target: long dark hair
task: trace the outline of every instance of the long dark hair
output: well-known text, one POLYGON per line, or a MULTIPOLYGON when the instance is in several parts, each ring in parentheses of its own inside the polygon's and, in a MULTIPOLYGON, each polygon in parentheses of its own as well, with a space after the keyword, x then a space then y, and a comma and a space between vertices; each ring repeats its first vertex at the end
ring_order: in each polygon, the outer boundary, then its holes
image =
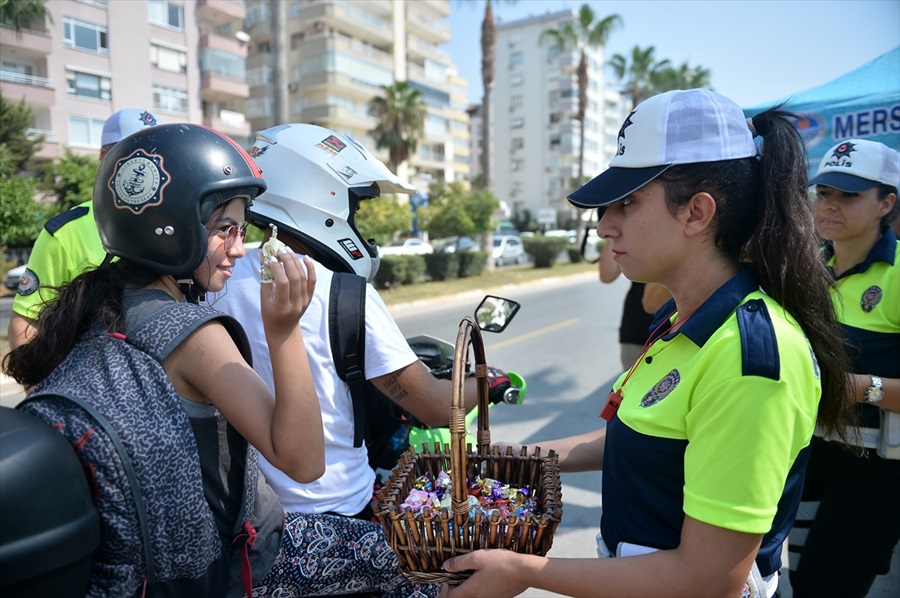
POLYGON ((820 367, 822 380, 822 396, 816 421, 823 431, 845 437, 845 426, 852 421, 853 405, 850 393, 849 364, 829 289, 833 281, 820 254, 820 245, 808 197, 808 180, 802 140, 791 122, 793 115, 777 107, 753 117, 753 125, 765 141, 762 157, 718 162, 673 166, 658 177, 664 183, 670 211, 674 213, 699 190, 707 191, 716 199, 715 241, 718 248, 729 257, 747 264, 766 293, 784 307, 800 325, 810 342, 820 367))
POLYGON ((108 332, 124 332, 124 315, 122 309, 122 299, 125 288, 139 288, 149 285, 161 275, 124 259, 86 271, 69 282, 56 289, 58 297, 46 304, 36 324, 36 333, 30 341, 18 347, 3 358, 3 371, 26 387, 34 386, 48 376, 65 358, 82 335, 95 328, 108 332))

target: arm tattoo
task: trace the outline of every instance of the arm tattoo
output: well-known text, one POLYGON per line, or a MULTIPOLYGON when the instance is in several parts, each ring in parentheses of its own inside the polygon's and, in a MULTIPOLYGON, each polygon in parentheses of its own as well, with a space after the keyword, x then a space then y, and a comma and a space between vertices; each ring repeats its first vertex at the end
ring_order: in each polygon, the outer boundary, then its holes
POLYGON ((408 395, 408 391, 404 388, 400 382, 400 378, 405 370, 405 367, 397 371, 389 374, 385 381, 385 389, 389 397, 398 403, 403 401, 408 395))

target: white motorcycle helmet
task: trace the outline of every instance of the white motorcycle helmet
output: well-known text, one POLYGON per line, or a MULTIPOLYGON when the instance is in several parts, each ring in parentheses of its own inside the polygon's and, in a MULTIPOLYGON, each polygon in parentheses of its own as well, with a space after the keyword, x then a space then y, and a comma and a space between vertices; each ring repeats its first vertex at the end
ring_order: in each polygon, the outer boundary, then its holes
POLYGON ((250 153, 261 170, 267 185, 267 191, 255 199, 246 218, 256 225, 265 228, 272 224, 298 238, 315 251, 317 260, 332 270, 353 273, 372 281, 381 262, 375 242, 363 239, 355 224, 355 215, 361 200, 376 198, 382 193, 413 193, 415 188, 395 175, 351 136, 310 124, 286 124, 260 131, 250 153))

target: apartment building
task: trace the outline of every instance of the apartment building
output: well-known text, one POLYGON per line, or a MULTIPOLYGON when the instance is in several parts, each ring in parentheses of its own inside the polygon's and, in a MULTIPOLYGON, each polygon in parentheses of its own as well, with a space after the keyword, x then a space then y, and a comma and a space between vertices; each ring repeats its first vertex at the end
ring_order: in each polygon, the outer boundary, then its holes
POLYGON ((618 92, 605 88, 603 48, 587 48, 589 78, 588 103, 583 131, 575 118, 578 108, 577 70, 581 51, 571 46, 560 47, 549 40, 541 41, 541 33, 548 28, 561 29, 566 22, 576 18, 575 10, 565 10, 499 24, 496 46, 495 79, 491 102, 492 156, 490 181, 494 194, 509 205, 513 213, 520 216, 528 209, 533 219, 540 210, 551 208, 557 211, 559 224, 579 215, 564 198, 577 186, 580 135, 585 135, 584 176, 594 176, 607 166, 615 152, 617 130, 626 113, 618 92))
POLYGON ((0 91, 9 102, 24 99, 33 114, 32 135, 44 135, 45 143, 36 158, 49 161, 61 155, 66 146, 81 154, 99 151, 102 125, 110 114, 124 108, 150 108, 164 123, 197 122, 220 130, 244 143, 251 138, 250 124, 243 116, 243 104, 249 93, 244 66, 247 50, 242 24, 246 11, 243 0, 52 0, 45 2, 50 17, 30 24, 20 32, 0 27, 0 91))
POLYGON ((310 123, 353 135, 385 161, 388 152, 376 149, 370 133, 377 121, 368 114, 368 100, 381 93, 381 87, 404 79, 421 92, 427 110, 423 138, 408 163, 408 170, 398 173, 423 190, 431 180, 469 180, 467 82, 458 76, 449 55, 438 47, 450 40, 449 0, 368 0, 361 2, 342 0, 297 0, 281 5, 284 27, 275 27, 270 0, 247 0, 246 31, 250 37, 246 76, 251 92, 244 109, 254 131, 279 123, 278 108, 284 112, 288 121, 310 123), (279 71, 285 79, 280 86, 275 84, 279 71), (272 31, 285 31, 277 40, 272 31), (284 46, 281 55, 275 49, 284 46))

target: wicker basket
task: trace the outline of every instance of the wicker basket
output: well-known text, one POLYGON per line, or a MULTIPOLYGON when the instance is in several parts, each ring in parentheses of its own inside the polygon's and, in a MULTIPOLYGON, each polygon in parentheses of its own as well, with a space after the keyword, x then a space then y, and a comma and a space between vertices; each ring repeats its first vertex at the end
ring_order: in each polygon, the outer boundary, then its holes
POLYGON ((401 572, 406 578, 417 582, 459 584, 472 573, 451 573, 441 570, 442 561, 454 556, 485 548, 503 548, 522 553, 545 555, 551 547, 553 536, 562 516, 562 508, 558 459, 553 451, 543 457, 538 446, 529 454, 526 446, 516 455, 510 449, 504 454, 490 447, 487 370, 481 333, 469 317, 460 323, 455 349, 449 446, 424 447, 420 454, 412 446, 402 457, 373 503, 373 509, 384 530, 386 540, 398 557, 401 572), (470 518, 466 478, 473 479, 478 475, 491 478, 518 488, 528 488, 538 504, 534 517, 530 513, 523 522, 513 515, 504 520, 495 511, 490 517, 478 512, 470 518), (417 518, 411 511, 401 512, 400 506, 409 495, 417 478, 427 473, 435 479, 441 471, 449 472, 452 483, 452 514, 445 509, 436 514, 428 509, 417 518), (476 450, 465 446, 466 425, 463 392, 465 369, 470 343, 474 352, 479 406, 476 450))

